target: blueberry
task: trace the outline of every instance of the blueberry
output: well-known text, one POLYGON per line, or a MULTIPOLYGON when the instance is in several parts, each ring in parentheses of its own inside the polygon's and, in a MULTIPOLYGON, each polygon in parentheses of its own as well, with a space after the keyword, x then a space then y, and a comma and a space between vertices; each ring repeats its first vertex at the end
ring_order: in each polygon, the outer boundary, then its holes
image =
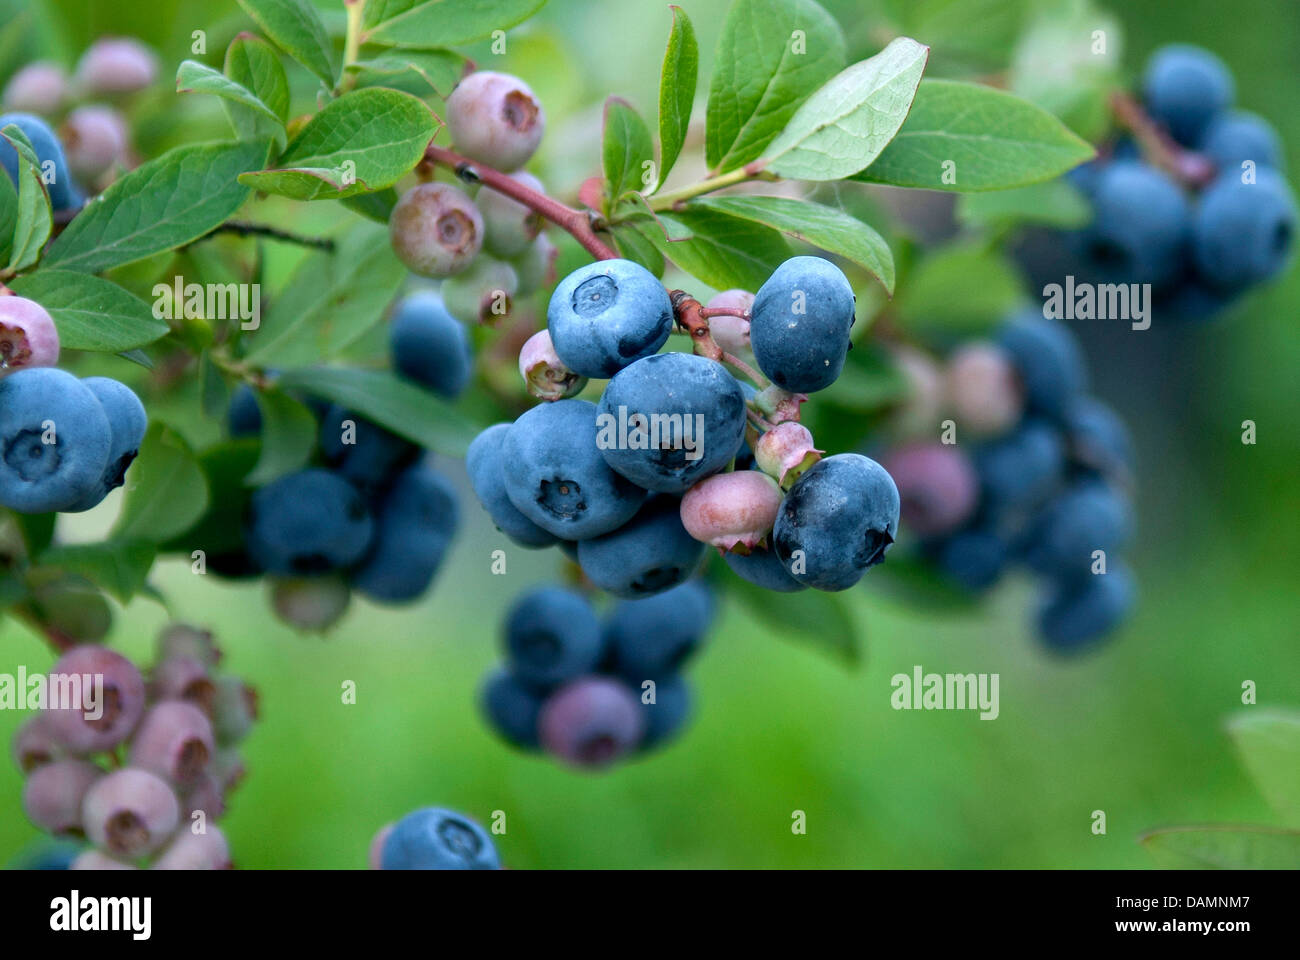
POLYGON ((981 482, 985 508, 1000 516, 1033 508, 1049 496, 1064 473, 1064 451, 1061 436, 1052 426, 1040 420, 1029 420, 1009 436, 984 444, 975 452, 975 464, 981 482))
POLYGON ((553 693, 544 703, 539 719, 540 739, 546 751, 568 764, 579 768, 598 769, 607 767, 636 748, 642 741, 646 720, 639 699, 625 684, 605 677, 585 677, 572 682, 553 693))
POLYGON ((75 79, 79 88, 93 95, 115 95, 136 92, 149 86, 156 80, 158 68, 157 59, 151 50, 131 37, 102 37, 94 42, 83 55, 76 68, 75 79))
POLYGON ((225 674, 217 679, 212 714, 214 731, 219 745, 229 747, 241 741, 247 736, 258 717, 259 709, 257 692, 237 677, 225 674))
POLYGON ((432 291, 421 291, 404 298, 396 307, 390 329, 390 352, 394 368, 403 375, 447 398, 455 398, 463 391, 471 375, 473 363, 472 350, 465 327, 447 312, 438 294, 432 291))
POLYGON ((597 407, 587 401, 569 399, 534 407, 519 417, 506 433, 501 452, 507 494, 512 503, 530 520, 559 538, 571 540, 587 539, 614 530, 630 520, 644 500, 645 492, 608 466, 597 443, 597 407))
POLYGON ((216 695, 216 687, 210 670, 206 663, 195 657, 186 655, 175 655, 159 661, 154 665, 151 676, 151 692, 157 700, 170 700, 190 702, 208 714, 212 712, 216 695))
POLYGON ((1240 173, 1244 162, 1251 161, 1257 166, 1283 170, 1285 160, 1282 143, 1274 127, 1265 119, 1249 111, 1235 110, 1218 115, 1207 129, 1198 149, 1222 171, 1240 173))
POLYGON ((1155 119, 1162 123, 1176 140, 1185 146, 1194 146, 1216 114, 1230 105, 1235 97, 1235 83, 1226 65, 1210 51, 1192 45, 1172 44, 1158 49, 1148 62, 1142 84, 1147 109, 1155 119))
POLYGON ((49 313, 35 301, 12 295, 0 295, 0 378, 23 367, 52 367, 59 361, 60 345, 57 329, 49 313))
POLYGON ((201 834, 187 829, 179 831, 169 845, 161 851, 151 868, 159 870, 208 870, 227 869, 232 865, 228 843, 222 831, 210 822, 201 834))
POLYGON ((72 173, 86 182, 93 182, 110 169, 123 157, 127 146, 127 127, 124 118, 115 110, 108 107, 90 105, 80 107, 70 113, 60 131, 65 148, 69 167, 72 173))
POLYGON ((130 765, 150 772, 176 786, 182 788, 194 785, 207 768, 216 748, 215 738, 209 717, 192 703, 173 700, 157 703, 146 712, 131 742, 129 754, 130 765))
POLYGON ((324 469, 310 468, 281 478, 255 492, 250 501, 246 537, 249 553, 265 571, 280 574, 314 574, 350 566, 362 559, 372 539, 372 518, 359 492, 338 475, 324 469))
POLYGON ((510 316, 513 309, 513 299, 519 288, 519 279, 514 267, 503 261, 481 256, 463 271, 444 280, 439 289, 447 312, 465 324, 492 326, 510 316))
POLYGON ((481 709, 493 730, 507 742, 521 749, 532 750, 539 748, 538 729, 538 719, 543 700, 536 692, 520 681, 508 670, 499 668, 491 673, 485 680, 480 693, 481 709))
POLYGON ((24 66, 14 73, 5 87, 1 103, 6 109, 47 115, 56 113, 68 95, 68 78, 62 67, 53 61, 35 61, 24 66))
MULTIPOLYGON (((509 259, 524 254, 539 235, 545 223, 544 218, 526 206, 485 185, 475 199, 484 220, 485 232, 485 246, 493 255, 509 259)), ((510 175, 512 179, 540 194, 546 193, 543 184, 534 176, 525 172, 510 175)))
POLYGON ((1025 563, 1036 572, 1057 577, 1087 575, 1093 562, 1092 551, 1104 549, 1109 557, 1128 542, 1132 521, 1129 503, 1110 486, 1097 480, 1085 480, 1069 487, 1046 506, 1031 528, 1024 552, 1025 563))
POLYGON ((983 590, 993 585, 1000 577, 1007 563, 1009 551, 1006 541, 992 530, 981 527, 975 527, 954 534, 940 543, 935 550, 936 560, 940 569, 959 584, 970 590, 983 590))
POLYGON ((1134 458, 1132 442, 1128 429, 1117 413, 1107 405, 1091 397, 1083 397, 1072 404, 1066 416, 1065 426, 1072 460, 1086 468, 1108 476, 1125 476, 1134 469, 1134 458))
POLYGON ((578 395, 589 381, 565 367, 555 350, 548 330, 544 329, 532 335, 520 349, 518 367, 529 394, 543 400, 552 401, 578 395))
POLYGON ((63 749, 50 727, 48 713, 40 710, 19 727, 13 738, 12 749, 14 759, 21 772, 25 774, 29 773, 37 767, 59 758, 63 749))
POLYGON ((1061 322, 1043 317, 1037 310, 1026 310, 1008 321, 999 331, 998 342, 1010 355, 1024 387, 1027 404, 1031 410, 1055 418, 1062 416, 1069 405, 1086 387, 1087 373, 1082 353, 1072 332, 1061 322))
POLYGON ((450 483, 430 467, 417 464, 400 474, 386 493, 378 510, 373 545, 370 552, 352 574, 352 586, 373 599, 394 603, 413 601, 428 589, 454 537, 459 521, 459 510, 455 492, 450 483))
POLYGON ((52 738, 69 752, 81 754, 111 750, 132 734, 145 710, 146 687, 139 670, 122 655, 101 646, 87 644, 77 646, 63 655, 50 670, 50 683, 73 684, 75 677, 102 677, 102 685, 92 691, 83 687, 81 701, 64 704, 45 712, 47 730, 52 738))
POLYGON ((7 868, 22 870, 69 870, 82 850, 81 844, 75 841, 60 839, 53 840, 43 839, 33 844, 22 852, 7 868))
POLYGON ((116 857, 131 859, 149 854, 161 847, 174 832, 179 822, 179 803, 171 787, 156 775, 143 770, 127 767, 112 772, 98 779, 86 794, 82 809, 85 834, 96 846, 116 857))
POLYGON ((383 844, 381 863, 384 870, 449 870, 500 869, 499 857, 489 834, 479 825, 461 814, 445 809, 430 807, 412 812, 395 824, 383 844))
POLYGON ((796 482, 784 500, 774 528, 773 544, 791 576, 805 584, 825 591, 845 590, 859 581, 867 569, 883 560, 897 533, 901 504, 897 487, 883 467, 869 458, 855 454, 836 454, 817 463, 796 482))
POLYGON ((655 354, 666 342, 673 326, 673 310, 667 292, 660 281, 644 267, 627 260, 604 260, 579 268, 564 278, 552 294, 547 311, 548 326, 556 352, 569 370, 590 378, 609 378, 635 361, 655 354))
POLYGON ((1295 240, 1297 213, 1295 198, 1286 182, 1276 171, 1262 168, 1256 171, 1256 183, 1243 183, 1238 172, 1230 171, 1212 184, 1202 196, 1193 226, 1193 255, 1200 276, 1215 290, 1232 294, 1276 276, 1289 261, 1295 240))
POLYGON ((1176 280, 1184 267, 1190 236, 1191 208, 1181 188, 1163 172, 1138 161, 1117 161, 1107 165, 1098 176, 1093 193, 1094 220, 1078 237, 1084 254, 1101 279, 1115 282, 1151 284, 1155 289, 1163 289, 1176 280))
POLYGON ((948 398, 956 421, 960 428, 982 436, 999 435, 1012 427, 1021 419, 1025 404, 1025 392, 1010 352, 997 344, 981 341, 973 341, 958 348, 948 360, 945 379, 948 398))
MULTIPOLYGON (((78 206, 82 203, 83 197, 71 178, 64 150, 54 131, 40 117, 22 113, 11 113, 0 116, 0 130, 10 124, 16 124, 30 142, 41 165, 43 178, 47 163, 53 165, 53 175, 46 184, 52 209, 56 213, 78 206)), ((0 138, 0 163, 12 181, 17 185, 19 165, 17 150, 5 139, 0 138)))
POLYGON ((113 438, 109 420, 95 394, 73 375, 53 368, 28 368, 0 379, 0 505, 22 513, 41 513, 66 510, 99 488, 107 466, 113 438))
POLYGON ((743 579, 765 589, 780 592, 794 592, 806 589, 806 585, 793 578, 789 573, 773 548, 756 548, 746 555, 730 552, 723 556, 731 570, 743 579))
POLYGON ((735 551, 746 552, 757 548, 768 540, 783 498, 781 488, 771 476, 757 470, 737 470, 708 477, 693 486, 682 498, 680 508, 681 522, 693 538, 727 553, 735 551))
POLYGON ((506 616, 503 641, 507 660, 516 678, 534 688, 545 689, 565 682, 593 670, 604 656, 604 646, 599 623, 590 603, 578 592, 556 587, 541 587, 525 594, 516 600, 506 616))
POLYGON ((157 639, 157 659, 161 661, 173 657, 188 657, 199 661, 214 669, 220 662, 224 654, 214 640, 212 632, 208 630, 194 627, 183 623, 172 623, 161 629, 157 639))
POLYGON ((679 734, 691 715, 693 704, 692 692, 688 683, 682 677, 670 677, 657 682, 655 689, 655 702, 651 704, 642 702, 641 706, 645 720, 645 729, 641 745, 641 750, 648 750, 664 744, 679 734))
POLYGON ((343 477, 363 490, 372 491, 382 487, 419 455, 419 447, 384 428, 334 404, 321 420, 320 445, 326 461, 343 477))
POLYGON ((502 459, 502 448, 511 424, 497 424, 483 430, 470 445, 467 455, 466 464, 470 482, 480 503, 498 529, 518 545, 528 548, 546 547, 556 543, 556 536, 536 524, 517 509, 506 494, 506 479, 502 459))
POLYGON ((110 491, 124 485, 126 472, 137 456, 148 425, 147 414, 139 398, 130 388, 115 380, 103 377, 90 377, 81 381, 98 399, 108 419, 111 432, 111 445, 107 464, 98 487, 68 508, 69 512, 77 512, 91 509, 103 500, 110 491))
POLYGON ((733 377, 718 362, 686 353, 667 353, 639 360, 613 376, 599 403, 599 443, 604 460, 617 472, 642 487, 664 493, 682 493, 699 480, 725 467, 735 456, 744 440, 746 420, 745 396, 733 377))
POLYGON ((1135 591, 1131 576, 1126 568, 1112 564, 1106 574, 1088 575, 1081 579, 1069 579, 1053 586, 1040 609, 1038 624, 1041 637, 1050 647, 1060 652, 1071 653, 1086 649, 1116 628, 1128 614, 1134 603, 1135 591))
POLYGON ((513 171, 524 165, 537 149, 545 128, 545 115, 542 106, 527 84, 516 77, 498 72, 479 70, 462 80, 446 100, 446 121, 456 149, 466 156, 503 171, 513 171))
POLYGON ((646 680, 669 680, 684 667, 702 645, 712 618, 713 599, 707 587, 697 581, 691 581, 652 597, 618 602, 611 613, 604 630, 612 671, 637 688, 646 680))
POLYGON ((246 384, 240 384, 233 393, 227 413, 227 428, 231 437, 255 436, 261 433, 262 417, 256 394, 252 388, 246 384))
POLYGON ((390 241, 397 256, 413 273, 428 277, 446 277, 466 269, 482 249, 484 228, 481 216, 470 198, 455 186, 443 183, 423 183, 402 194, 389 217, 390 241))
POLYGON ((694 574, 700 563, 704 548, 683 526, 678 498, 659 495, 648 500, 635 517, 619 528, 601 536, 581 541, 578 546, 579 563, 587 577, 598 586, 620 597, 643 597, 659 593, 684 581, 694 574))
POLYGON ((510 261, 515 270, 518 282, 518 296, 527 296, 555 283, 555 266, 559 250, 545 233, 541 233, 533 243, 520 255, 510 261))
POLYGON ((97 766, 84 760, 66 759, 47 764, 36 769, 27 779, 23 787, 22 804, 28 819, 42 829, 55 834, 79 834, 83 832, 82 805, 85 796, 105 772, 97 766))
POLYGON ((851 285, 835 264, 821 258, 800 255, 785 261, 760 288, 751 307, 750 342, 759 367, 776 385, 793 392, 808 393, 828 387, 840 375, 850 344, 850 331, 855 315, 855 299, 851 285))
POLYGON ((971 517, 977 507, 980 493, 978 476, 968 457, 954 446, 935 442, 905 444, 889 452, 881 461, 898 487, 901 503, 901 515, 903 524, 921 536, 937 536, 955 531, 971 517))

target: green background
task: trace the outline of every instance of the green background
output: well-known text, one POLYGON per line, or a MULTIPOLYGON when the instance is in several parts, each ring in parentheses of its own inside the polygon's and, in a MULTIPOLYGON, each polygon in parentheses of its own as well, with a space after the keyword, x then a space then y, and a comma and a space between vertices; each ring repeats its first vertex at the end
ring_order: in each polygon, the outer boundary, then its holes
MULTIPOLYGON (((373 831, 421 804, 449 805, 484 821, 504 810, 503 860, 512 867, 1145 867, 1153 864, 1135 837, 1153 826, 1203 822, 1276 823, 1241 766, 1222 727, 1240 709, 1242 682, 1255 681, 1261 705, 1300 706, 1299 488, 1300 426, 1295 372, 1300 366, 1300 272, 1293 270, 1212 325, 1145 334, 1092 331, 1087 337, 1100 393, 1119 404, 1138 432, 1139 533, 1131 558, 1141 586, 1141 607, 1110 645, 1083 660, 1061 661, 1042 652, 1027 624, 1034 594, 1026 581, 1007 582, 976 615, 946 616, 900 606, 873 590, 870 575, 852 594, 866 655, 853 670, 784 638, 730 602, 693 672, 700 709, 685 737, 662 753, 602 776, 580 775, 508 750, 486 732, 473 704, 479 679, 496 659, 501 609, 523 588, 560 574, 559 556, 512 550, 466 495, 461 538, 434 591, 417 607, 395 612, 357 603, 328 637, 298 636, 271 618, 261 589, 196 578, 179 562, 161 563, 154 577, 176 617, 212 627, 227 651, 225 666, 258 686, 264 712, 245 749, 249 774, 224 823, 241 868, 362 867, 373 831), (973 712, 893 711, 889 677, 919 664, 927 671, 1000 673, 1001 716, 984 722, 973 712), (507 549, 508 574, 490 575, 491 551, 507 549), (1239 442, 1244 419, 1258 423, 1258 445, 1239 442), (1091 833, 1094 810, 1106 811, 1108 834, 1091 833), (807 813, 807 835, 792 835, 791 815, 807 813), (340 702, 345 681, 356 682, 357 705, 340 702), (1150 336, 1139 351, 1117 338, 1150 336)), ((563 191, 596 170, 599 105, 610 92, 622 95, 653 117, 660 61, 670 22, 666 3, 553 0, 539 18, 512 35, 511 54, 479 63, 525 76, 548 106, 549 129, 540 166, 563 191)), ((1268 116, 1283 133, 1292 170, 1300 169, 1300 7, 1288 0, 1236 2, 1229 16, 1220 0, 1170 0, 1114 6, 1125 28, 1125 66, 1135 73, 1151 49, 1172 39, 1199 42, 1216 50, 1235 70, 1240 104, 1268 116)), ((144 32, 176 63, 191 29, 241 20, 233 3, 127 4, 29 3, 44 40, 74 58, 89 31, 144 32), (147 7, 151 17, 134 24, 121 18, 147 7)), ((119 613, 110 643, 146 663, 166 611, 142 597, 119 613)), ((0 763, 0 863, 37 836, 21 814, 19 772, 0 763)), ((44 670, 53 659, 36 637, 7 620, 0 624, 0 670, 44 670)), ((874 52, 872 4, 831 2, 858 58, 874 52)), ((719 0, 684 0, 700 38, 704 78, 725 9, 719 0)), ((87 539, 111 524, 118 498, 60 530, 69 539, 87 539)), ((973 2, 987 24, 1020 4, 973 2)), ((7 743, 23 716, 0 712, 0 737, 7 743)), ((944 38, 919 35, 935 47, 933 64, 942 63, 944 38)))

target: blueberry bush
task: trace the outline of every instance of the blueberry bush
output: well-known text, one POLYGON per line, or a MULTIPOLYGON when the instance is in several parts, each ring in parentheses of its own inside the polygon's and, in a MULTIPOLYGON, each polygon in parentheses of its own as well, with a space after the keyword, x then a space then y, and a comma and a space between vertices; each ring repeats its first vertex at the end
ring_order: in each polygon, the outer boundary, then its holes
MULTIPOLYGON (((1015 33, 960 51, 934 3, 884 4, 866 42, 840 6, 807 0, 731 0, 706 70, 689 7, 666 7, 657 101, 639 106, 615 93, 586 118, 546 98, 555 78, 494 68, 546 1, 237 0, 193 28, 189 56, 171 62, 142 40, 107 33, 61 55, 22 62, 23 20, 0 33, 18 62, 0 78, 0 615, 52 647, 59 671, 107 677, 106 713, 88 729, 76 710, 42 709, 14 737, 27 817, 42 830, 89 844, 47 850, 49 861, 80 867, 222 868, 239 859, 216 823, 243 768, 235 750, 258 713, 252 688, 217 670, 210 634, 169 625, 148 676, 107 646, 115 605, 168 600, 154 573, 162 563, 186 566, 198 591, 215 581, 264 584, 265 614, 300 632, 329 634, 359 602, 417 616, 462 602, 437 584, 460 533, 483 515, 502 536, 476 552, 496 575, 553 546, 555 582, 518 589, 497 575, 486 619, 498 625, 502 657, 477 689, 479 721, 509 746, 585 771, 613 769, 680 738, 697 708, 685 671, 728 604, 849 665, 864 657, 856 592, 878 592, 920 617, 940 611, 978 617, 1011 571, 1029 571, 1037 588, 1026 617, 1049 654, 1092 651, 1134 612, 1140 575, 1123 557, 1135 538, 1137 466, 1130 429, 1098 390, 1070 321, 1102 319, 1141 329, 1222 315, 1289 265, 1297 218, 1279 136, 1264 117, 1235 108, 1233 75, 1211 51, 1183 44, 1159 48, 1134 82, 1120 70, 1118 24, 1087 2, 1016 4, 1015 33), (68 535, 85 512, 101 522, 94 537, 68 535)), ((375 833, 369 864, 382 869, 498 868, 495 838, 470 817, 426 806, 375 833)))

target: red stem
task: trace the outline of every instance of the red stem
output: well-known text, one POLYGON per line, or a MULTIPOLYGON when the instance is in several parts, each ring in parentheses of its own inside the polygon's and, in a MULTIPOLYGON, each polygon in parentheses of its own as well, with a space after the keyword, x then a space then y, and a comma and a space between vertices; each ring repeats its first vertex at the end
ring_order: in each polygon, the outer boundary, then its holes
POLYGON ((1213 164, 1202 155, 1181 147, 1150 117, 1138 101, 1126 92, 1118 91, 1111 95, 1111 109, 1119 123, 1131 132, 1145 158, 1184 185, 1194 188, 1203 186, 1213 178, 1215 171, 1213 164))
POLYGON ((750 316, 748 311, 722 307, 702 307, 699 312, 700 316, 706 319, 721 316, 729 316, 749 320, 750 316))

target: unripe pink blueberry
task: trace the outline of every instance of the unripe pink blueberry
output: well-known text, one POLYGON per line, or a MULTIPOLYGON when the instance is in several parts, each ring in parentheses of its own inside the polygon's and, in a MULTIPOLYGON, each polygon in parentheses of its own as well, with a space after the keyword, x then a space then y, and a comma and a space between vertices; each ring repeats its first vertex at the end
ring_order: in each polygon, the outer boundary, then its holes
POLYGON ((151 678, 152 696, 158 700, 182 700, 192 703, 206 713, 212 713, 217 689, 207 666, 192 656, 176 655, 159 662, 154 668, 151 678))
POLYGON ((215 642, 213 632, 181 623, 166 625, 159 633, 157 644, 157 659, 161 661, 175 656, 193 657, 211 668, 218 666, 222 657, 222 652, 215 642))
POLYGON ((538 721, 540 741, 544 749, 565 763, 579 768, 598 769, 608 766, 632 750, 639 744, 644 732, 644 718, 639 701, 631 689, 621 682, 605 677, 584 677, 573 681, 551 694, 542 707, 538 721))
POLYGON ((94 180, 111 168, 125 153, 127 142, 127 130, 125 121, 117 111, 109 107, 90 105, 76 109, 67 117, 60 131, 70 171, 85 180, 94 180))
POLYGON ((181 829, 152 865, 152 869, 163 870, 205 870, 228 869, 232 866, 228 842, 221 829, 209 823, 201 833, 196 833, 188 828, 181 829))
POLYGON ((727 309, 746 316, 732 315, 721 315, 708 318, 709 328, 715 342, 725 351, 732 354, 739 354, 750 349, 750 326, 747 315, 755 298, 755 294, 739 289, 731 289, 715 295, 706 305, 708 309, 727 309))
POLYGON ((212 727, 207 715, 191 703, 180 701, 164 701, 153 706, 145 715, 131 743, 129 759, 132 766, 151 772, 173 784, 183 787, 193 786, 207 768, 216 748, 212 727))
POLYGON ((230 747, 224 747, 218 750, 210 766, 209 771, 221 789, 223 794, 227 796, 241 784, 247 771, 242 757, 236 748, 230 747))
POLYGON ((510 260, 518 278, 518 296, 527 296, 542 288, 551 286, 556 280, 556 262, 558 258, 558 249, 544 231, 537 238, 523 254, 510 260))
POLYGON ((520 351, 519 368, 530 394, 543 400, 552 401, 574 396, 584 388, 589 380, 567 369, 555 351, 549 330, 543 329, 530 337, 520 351))
POLYGON ((75 79, 79 87, 86 93, 108 95, 132 93, 148 87, 156 80, 158 72, 157 59, 151 50, 135 39, 123 37, 103 37, 93 43, 83 55, 76 68, 75 79))
POLYGON ((455 147, 463 155, 506 172, 513 171, 524 165, 537 149, 545 128, 545 115, 541 104, 526 83, 516 77, 492 71, 477 71, 461 81, 446 101, 446 120, 455 147))
POLYGON ((26 65, 13 74, 4 90, 3 103, 6 111, 25 112, 48 115, 56 112, 68 94, 68 78, 62 67, 52 61, 36 61, 26 65))
POLYGON ((1011 358, 1001 347, 989 342, 978 341, 961 346, 949 359, 946 375, 947 395, 959 429, 965 428, 978 435, 994 435, 1007 431, 1019 421, 1024 411, 1025 402, 1024 391, 1011 358))
POLYGON ((812 433, 800 423, 789 421, 777 425, 759 437, 754 447, 755 461, 760 470, 775 478, 781 487, 787 489, 809 468, 821 459, 825 451, 816 448, 812 433))
POLYGON ((47 367, 56 365, 60 354, 59 336, 53 320, 49 313, 35 301, 15 295, 0 295, 0 377, 19 369, 31 367, 47 367))
POLYGON ((920 436, 931 437, 936 436, 942 419, 945 400, 944 372, 928 353, 909 346, 899 346, 893 350, 893 359, 906 384, 906 393, 891 417, 891 423, 895 431, 905 437, 920 436))
POLYGON ((388 823, 379 829, 372 839, 368 852, 368 865, 371 870, 381 870, 384 844, 394 828, 395 823, 388 823))
POLYGON ((69 866, 70 870, 137 870, 136 866, 110 856, 96 849, 88 849, 79 854, 69 866))
POLYGON ((224 746, 236 745, 247 736, 258 717, 259 705, 256 690, 237 677, 223 676, 216 681, 216 695, 213 712, 213 724, 218 743, 224 746))
POLYGON ((189 823, 193 823, 193 814, 198 811, 202 811, 208 824, 221 817, 225 811, 224 792, 210 772, 204 772, 196 781, 179 799, 181 811, 181 821, 189 823))
POLYGON ((509 263, 481 256, 462 272, 443 281, 439 292, 448 313, 467 325, 481 324, 494 325, 513 310, 513 299, 519 288, 518 275, 509 263))
POLYGON ((457 187, 444 183, 423 183, 404 193, 392 211, 389 222, 391 243, 399 259, 412 271, 425 277, 447 277, 465 270, 480 252, 483 244, 484 226, 481 215, 471 199, 457 187))
POLYGON ((179 821, 179 805, 175 794, 169 785, 150 772, 129 767, 108 774, 97 780, 86 795, 83 805, 82 818, 87 837, 97 846, 113 856, 129 859, 145 856, 162 846, 175 831, 179 821))
POLYGON ((934 442, 905 445, 889 452, 880 462, 894 480, 899 492, 902 525, 923 536, 937 536, 954 531, 972 516, 978 504, 979 480, 969 458, 954 446, 934 442))
POLYGON ((23 808, 28 817, 36 826, 55 834, 83 834, 82 804, 88 791, 105 774, 102 769, 88 761, 68 759, 43 765, 34 770, 28 778, 23 789, 23 808))
POLYGON ((62 754, 62 747, 49 727, 48 715, 44 710, 36 713, 23 724, 15 734, 12 747, 14 759, 21 771, 29 773, 39 766, 50 763, 60 758, 62 754))
POLYGON ((333 626, 349 609, 352 590, 341 576, 323 575, 298 578, 268 578, 268 584, 272 608, 278 618, 289 626, 308 631, 323 631, 333 626))
POLYGON ((680 512, 683 525, 693 538, 727 551, 746 553, 768 537, 775 522, 783 497, 780 487, 769 475, 756 470, 739 470, 709 477, 692 486, 681 499, 680 512))
POLYGON ((49 678, 52 685, 61 684, 75 697, 75 687, 80 686, 81 702, 50 704, 47 713, 50 734, 70 752, 80 754, 109 750, 130 736, 144 712, 146 696, 144 679, 134 664, 112 650, 96 645, 83 645, 74 648, 62 656, 50 670, 49 678), (98 681, 102 677, 102 704, 92 705, 98 681), (87 718, 87 711, 100 714, 87 718), (73 677, 80 677, 74 684, 73 677))
MULTIPOLYGON (((506 195, 484 185, 474 200, 483 218, 485 234, 484 247, 494 255, 506 259, 522 255, 541 233, 545 221, 541 215, 506 195)), ((540 194, 546 192, 539 178, 522 171, 510 175, 512 179, 540 194)))

